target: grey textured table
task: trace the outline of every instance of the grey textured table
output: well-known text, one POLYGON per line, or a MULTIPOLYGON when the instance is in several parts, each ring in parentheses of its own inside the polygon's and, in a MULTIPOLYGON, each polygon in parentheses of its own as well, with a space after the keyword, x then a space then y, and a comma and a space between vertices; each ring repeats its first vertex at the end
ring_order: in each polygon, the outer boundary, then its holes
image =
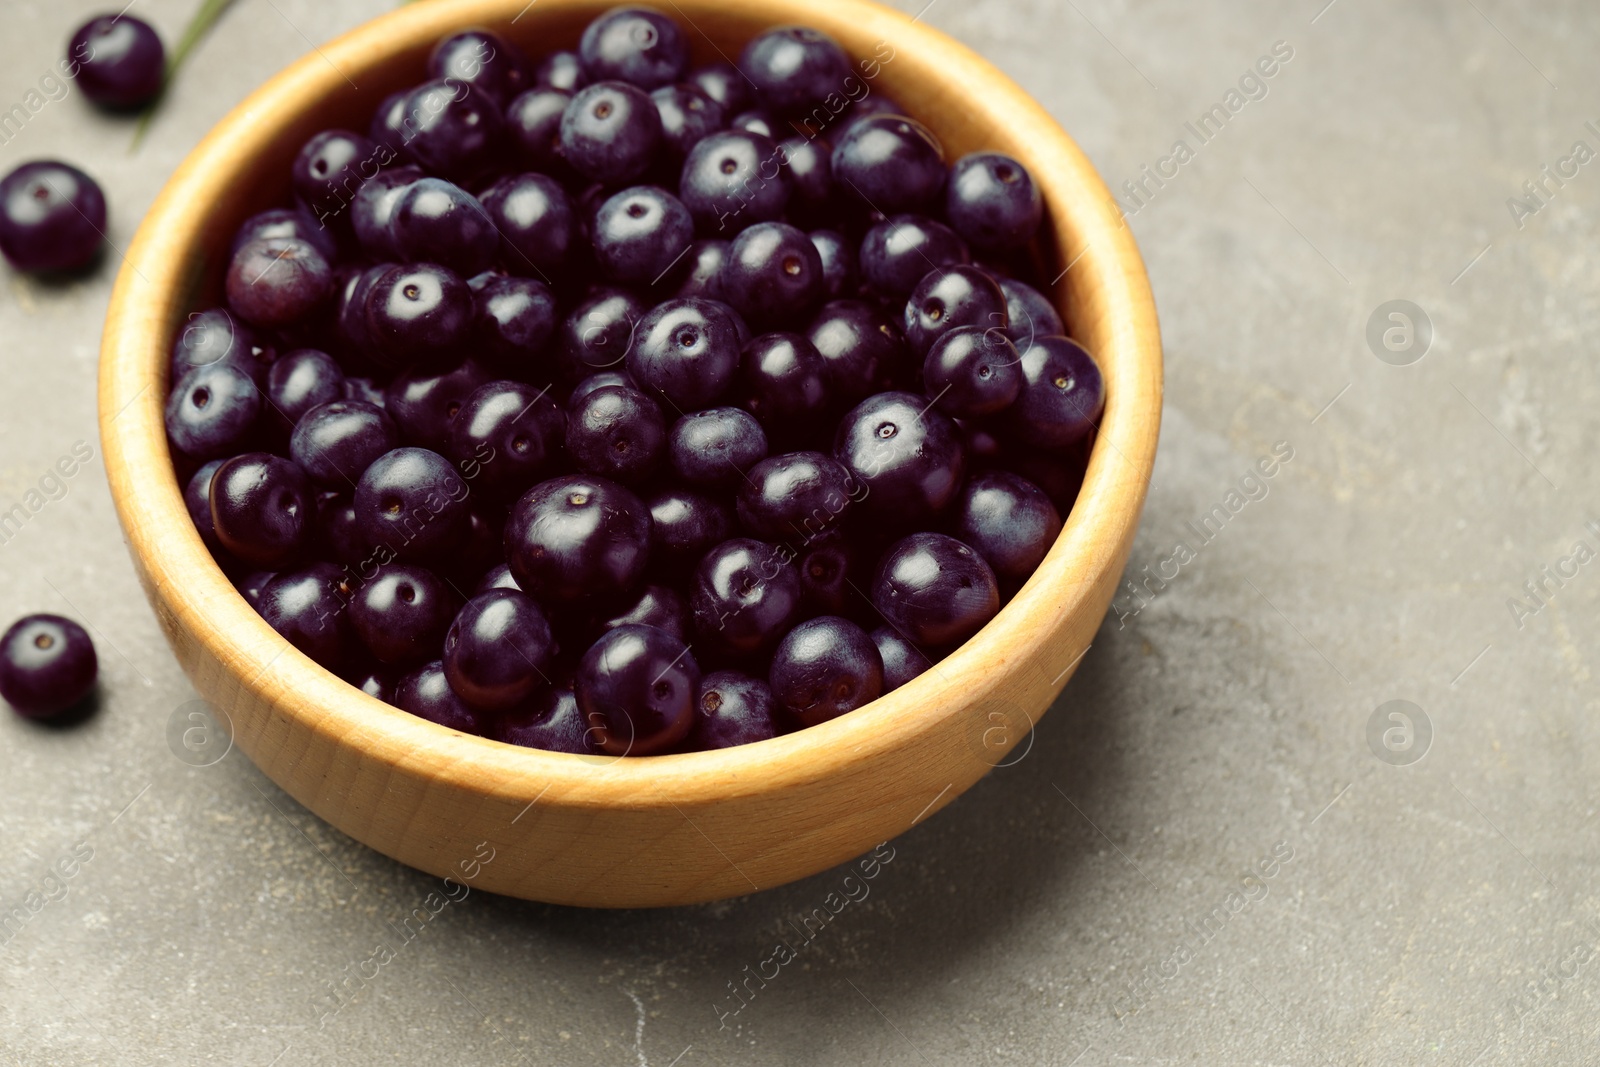
MULTIPOLYGON (((745 1004, 730 993, 843 878, 843 870, 722 904, 660 912, 592 913, 474 895, 444 907, 369 980, 352 976, 438 884, 329 830, 236 754, 199 770, 176 761, 164 735, 172 710, 193 698, 136 586, 105 489, 94 419, 95 350, 114 266, 64 287, 0 273, 0 506, 40 488, 43 505, 0 549, 0 615, 61 610, 91 623, 103 655, 104 697, 97 717, 64 731, 0 716, 0 912, 39 892, 49 902, 0 940, 0 1063, 291 1065, 384 1062, 647 1064, 935 1063, 1592 1064, 1597 990, 1595 621, 1600 569, 1576 543, 1600 549, 1590 452, 1600 438, 1592 344, 1600 301, 1594 237, 1600 204, 1593 8, 1567 0, 1536 14, 1506 0, 1224 2, 937 0, 922 17, 984 52, 1047 105, 1116 185, 1145 181, 1130 219, 1147 257, 1165 328, 1169 382, 1161 455, 1129 576, 1148 592, 1125 595, 1027 755, 895 842, 867 898, 849 906, 745 1004), (81 440, 96 456, 70 480, 48 474, 81 440), (1391 299, 1419 305, 1421 318, 1368 320, 1391 299), (1272 478, 1251 475, 1278 448, 1272 478)), ((91 114, 77 95, 48 100, 0 151, 0 165, 57 155, 86 166, 106 184, 119 246, 183 154, 245 92, 300 53, 386 8, 385 0, 240 0, 197 54, 141 150, 129 153, 130 126, 91 114)), ((8 2, 0 46, 0 110, 25 99, 94 2, 8 2)), ((137 0, 136 10, 175 40, 190 0, 137 0)))

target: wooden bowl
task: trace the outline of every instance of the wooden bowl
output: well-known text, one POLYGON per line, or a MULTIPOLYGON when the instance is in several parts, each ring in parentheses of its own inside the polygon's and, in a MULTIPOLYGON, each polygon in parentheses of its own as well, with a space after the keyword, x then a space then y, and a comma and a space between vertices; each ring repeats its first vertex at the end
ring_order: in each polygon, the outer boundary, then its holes
POLYGON ((500 893, 556 903, 603 907, 657 906, 707 901, 771 887, 826 869, 904 831, 959 795, 1026 738, 1093 640, 1124 568, 1151 472, 1161 408, 1161 357, 1156 314, 1140 256, 1105 187, 1076 145, 1033 99, 969 49, 895 11, 864 1, 676 0, 668 6, 695 44, 696 61, 737 56, 742 42, 773 24, 808 23, 834 36, 853 57, 879 60, 872 90, 886 92, 939 134, 951 159, 978 148, 1004 151, 1025 162, 1042 188, 1052 223, 1055 294, 1074 332, 1100 362, 1107 385, 1106 411, 1077 503, 1045 562, 996 618, 936 668, 862 709, 799 733, 724 751, 615 760, 525 749, 451 731, 367 697, 292 648, 251 609, 212 560, 186 513, 162 428, 169 349, 187 313, 219 294, 218 277, 232 232, 250 213, 285 201, 290 160, 308 136, 333 125, 360 129, 383 96, 420 79, 433 42, 465 26, 487 26, 535 54, 574 44, 583 26, 612 0, 434 0, 404 7, 312 52, 255 92, 215 128, 173 175, 129 247, 108 312, 100 377, 100 425, 110 486, 141 582, 176 655, 200 694, 229 717, 237 745, 284 790, 341 831, 413 867, 500 893))

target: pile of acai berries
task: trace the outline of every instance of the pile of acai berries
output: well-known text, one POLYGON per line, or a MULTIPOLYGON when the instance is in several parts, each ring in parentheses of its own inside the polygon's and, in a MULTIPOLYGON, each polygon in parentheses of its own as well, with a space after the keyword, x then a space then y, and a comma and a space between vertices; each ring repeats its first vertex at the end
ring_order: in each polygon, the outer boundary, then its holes
POLYGON ((244 596, 298 650, 372 695, 452 729, 563 752, 647 755, 748 743, 835 718, 907 682, 975 634, 1040 563, 1072 505, 1104 398, 1101 373, 1037 288, 1042 196, 1024 166, 1004 155, 978 152, 947 165, 936 137, 871 86, 894 50, 855 63, 830 37, 802 27, 775 28, 748 42, 737 63, 692 67, 685 33, 661 12, 632 6, 608 11, 585 29, 578 49, 533 60, 492 32, 460 32, 435 47, 424 83, 386 99, 365 132, 329 128, 308 140, 292 165, 293 204, 249 218, 230 248, 223 305, 191 314, 174 344, 165 424, 195 526, 244 596))

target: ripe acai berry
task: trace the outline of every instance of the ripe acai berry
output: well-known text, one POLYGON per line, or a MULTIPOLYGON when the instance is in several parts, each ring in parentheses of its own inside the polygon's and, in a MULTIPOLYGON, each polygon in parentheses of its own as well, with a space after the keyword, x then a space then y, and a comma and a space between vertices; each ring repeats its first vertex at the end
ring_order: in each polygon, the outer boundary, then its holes
POLYGON ((33 719, 49 719, 79 704, 94 688, 97 675, 97 657, 91 637, 78 622, 53 614, 34 614, 18 619, 0 637, 0 694, 20 716, 33 719))

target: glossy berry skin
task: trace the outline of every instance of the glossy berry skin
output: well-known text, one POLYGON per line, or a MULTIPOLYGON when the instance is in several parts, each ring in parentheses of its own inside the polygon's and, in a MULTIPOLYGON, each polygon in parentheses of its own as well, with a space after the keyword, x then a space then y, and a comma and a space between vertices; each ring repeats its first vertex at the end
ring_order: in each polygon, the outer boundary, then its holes
POLYGON ((385 145, 395 152, 398 158, 413 161, 405 143, 410 134, 409 89, 403 89, 385 97, 373 112, 367 131, 368 138, 375 144, 385 145))
POLYGON ((630 389, 636 388, 636 384, 624 369, 598 372, 585 378, 572 388, 568 398, 567 411, 574 410, 584 402, 590 394, 602 388, 615 386, 630 389))
POLYGON ((671 428, 668 449, 671 470, 687 484, 707 489, 727 489, 742 484, 742 475, 768 454, 768 442, 759 422, 744 409, 736 407, 720 407, 698 412, 680 418, 671 428))
POLYGON ((725 115, 733 115, 746 110, 751 101, 751 84, 736 67, 726 61, 717 61, 695 69, 688 74, 686 82, 700 90, 721 107, 725 115))
POLYGON ((672 194, 658 186, 639 186, 624 190, 608 198, 599 208, 592 225, 591 241, 596 261, 609 279, 624 284, 653 284, 675 264, 693 240, 694 224, 687 208, 672 194))
POLYGON ((941 336, 953 329, 970 326, 993 328, 1001 334, 1008 325, 1005 297, 998 284, 988 272, 969 265, 954 265, 929 271, 918 283, 910 295, 904 310, 904 335, 915 356, 924 357, 941 336))
POLYGON ((879 307, 862 300, 847 299, 828 302, 807 327, 807 336, 824 360, 826 386, 832 403, 845 411, 873 394, 893 388, 909 379, 912 359, 898 323, 879 307))
POLYGON ((751 538, 734 538, 722 543, 705 555, 695 573, 689 603, 697 638, 715 650, 738 656, 755 655, 774 646, 793 623, 801 610, 802 589, 791 551, 751 538))
POLYGON ((929 271, 967 263, 970 256, 965 244, 953 230, 936 220, 914 215, 898 215, 876 224, 864 235, 859 251, 858 262, 862 280, 877 293, 888 299, 897 300, 906 298, 929 271))
MULTIPOLYGON (((368 169, 375 175, 380 164, 380 150, 362 134, 343 129, 328 129, 315 135, 305 143, 290 168, 291 184, 296 197, 313 217, 348 225, 348 219, 340 218, 344 205, 369 176, 368 169)), ((382 152, 382 158, 392 159, 392 153, 386 147, 382 152)))
POLYGON ((16 620, 0 638, 0 695, 24 718, 47 720, 77 705, 94 690, 99 665, 90 635, 76 621, 54 614, 32 614, 16 620))
POLYGON ((1087 439, 1095 430, 1103 413, 1105 400, 1104 381, 1098 368, 1086 350, 1076 342, 1066 337, 1041 337, 1022 355, 1021 366, 1025 380, 1021 395, 1008 414, 1006 428, 1022 444, 1059 451, 1068 449, 1087 439))
POLYGON ((446 634, 460 606, 460 597, 430 568, 394 562, 386 566, 357 590, 348 610, 354 631, 373 658, 383 664, 401 668, 419 665, 438 655, 446 634))
POLYGON ((746 130, 731 129, 709 134, 694 145, 685 159, 679 181, 678 196, 689 209, 702 233, 728 239, 747 226, 780 218, 789 200, 791 188, 788 172, 781 164, 777 143, 769 137, 746 130))
POLYGON ((476 712, 452 690, 445 673, 442 662, 435 660, 402 677, 396 685, 393 703, 402 710, 457 732, 469 734, 481 734, 483 729, 476 712))
POLYGON ((290 455, 317 487, 350 490, 372 462, 401 444, 399 429, 381 408, 368 402, 353 400, 335 400, 312 409, 299 420, 290 439, 290 455))
POLYGON ((647 566, 650 547, 651 519, 645 504, 627 488, 606 479, 566 475, 536 485, 512 507, 504 529, 506 561, 518 585, 550 610, 593 604, 614 604, 625 598, 640 582, 647 566))
POLYGON ((1024 379, 1019 355, 1011 341, 996 327, 962 326, 940 336, 925 360, 923 373, 924 391, 938 410, 955 417, 974 418, 997 414, 1011 405, 1021 393, 1024 379))
POLYGON ((837 526, 849 508, 852 492, 859 492, 848 471, 832 457, 816 451, 800 451, 769 457, 755 464, 749 471, 737 496, 737 512, 741 525, 753 535, 766 541, 805 545, 837 526))
POLYGON ((839 234, 830 230, 815 230, 808 235, 816 248, 822 265, 824 298, 831 301, 851 296, 857 291, 856 249, 839 234))
POLYGON ((771 690, 765 681, 739 671, 723 670, 704 675, 697 689, 694 722, 686 747, 694 751, 704 751, 747 744, 777 736, 775 705, 771 690))
POLYGON ((253 609, 259 611, 262 593, 267 585, 276 575, 274 571, 252 571, 236 582, 236 587, 253 609))
POLYGON ((473 490, 501 500, 514 499, 548 475, 560 456, 565 432, 565 416, 544 390, 509 380, 494 380, 473 391, 452 423, 445 452, 470 481, 473 490))
POLYGON ((214 308, 191 314, 174 342, 170 360, 170 381, 177 384, 191 369, 227 364, 244 372, 259 386, 264 386, 270 365, 278 358, 278 350, 224 308, 214 308))
POLYGON ((1026 351, 1036 337, 1068 335, 1061 316, 1052 303, 1039 291, 1028 284, 1009 278, 1000 278, 999 284, 1006 299, 1008 324, 1007 335, 1017 346, 1020 351, 1026 351))
POLYGON ((641 391, 624 387, 609 386, 593 391, 570 409, 565 443, 569 454, 580 471, 632 486, 641 484, 652 475, 666 454, 666 422, 657 403, 641 391))
POLYGON ((834 454, 864 489, 858 491, 860 505, 869 515, 901 525, 924 522, 943 512, 955 499, 967 470, 962 434, 952 420, 932 408, 926 397, 899 392, 879 393, 853 408, 843 419, 836 430, 834 454))
POLYGON ((524 747, 582 755, 601 755, 588 719, 579 709, 573 691, 569 688, 550 688, 536 695, 526 713, 503 716, 498 719, 494 735, 499 741, 524 747))
POLYGON ((226 290, 229 307, 242 319, 254 326, 272 328, 290 325, 308 316, 324 303, 332 293, 334 276, 326 258, 309 242, 294 238, 261 238, 242 245, 231 260, 226 278, 226 290))
POLYGON ((671 409, 684 413, 709 407, 728 392, 738 374, 740 358, 739 328, 727 306, 708 300, 690 298, 663 301, 638 321, 625 362, 630 376, 644 388, 665 400, 671 409))
POLYGON ((165 410, 165 425, 168 437, 176 449, 193 459, 204 460, 223 458, 237 453, 249 445, 258 428, 263 399, 260 389, 246 373, 232 365, 218 363, 196 368, 186 374, 169 395, 165 410))
POLYGON ((354 503, 363 532, 373 546, 387 546, 394 559, 405 562, 422 561, 452 547, 467 531, 469 520, 468 497, 470 490, 453 465, 441 455, 423 448, 401 447, 378 458, 363 473, 356 487, 354 503))
POLYGON ((910 535, 891 546, 880 562, 870 593, 873 604, 893 629, 915 644, 929 647, 952 646, 969 638, 999 610, 999 596, 995 576, 985 561, 969 546, 945 534, 925 532, 910 535))
POLYGON ((316 247, 331 264, 338 251, 333 231, 300 207, 288 208, 276 208, 256 213, 246 220, 235 234, 230 246, 229 258, 242 246, 252 240, 269 237, 292 237, 304 240, 316 247))
POLYGON ((789 333, 772 333, 758 336, 746 346, 741 357, 740 390, 744 406, 759 420, 770 439, 784 441, 813 438, 825 424, 822 420, 831 405, 826 383, 826 363, 804 335, 789 333))
POLYGON ((476 29, 454 34, 443 39, 435 46, 429 57, 427 71, 431 79, 449 78, 489 97, 503 106, 532 82, 532 75, 525 56, 511 44, 492 32, 476 29))
POLYGON ((347 682, 367 695, 393 706, 395 687, 398 680, 387 670, 366 668, 359 666, 342 675, 347 682))
POLYGON ((290 432, 303 416, 315 407, 341 398, 344 394, 345 376, 338 362, 326 353, 316 349, 300 349, 287 353, 273 364, 268 372, 265 398, 269 408, 278 418, 285 432, 290 432))
POLYGON ((865 607, 864 594, 858 589, 861 550, 838 529, 805 539, 796 563, 803 590, 803 606, 807 615, 844 614, 850 609, 865 607))
POLYGON ((514 590, 496 589, 477 595, 464 606, 451 625, 444 642, 443 666, 452 689, 475 709, 506 710, 528 699, 540 685, 548 684, 547 672, 556 649, 548 621, 536 603, 524 593, 514 590))
POLYGON ((418 360, 439 360, 457 348, 469 335, 475 318, 471 289, 457 273, 433 263, 392 266, 371 283, 365 300, 364 325, 374 356, 387 368, 398 369, 418 360))
POLYGON ((814 726, 860 707, 877 698, 883 692, 883 669, 880 655, 871 637, 854 622, 835 616, 823 616, 800 623, 783 638, 774 653, 768 676, 774 700, 802 726, 814 726))
POLYGON ((441 264, 465 278, 486 269, 493 261, 500 246, 500 235, 488 213, 476 197, 450 182, 437 178, 422 178, 412 183, 398 199, 391 225, 397 250, 406 261, 441 264))
POLYGON ((789 26, 773 29, 759 35, 746 44, 740 56, 739 67, 755 86, 759 97, 766 106, 783 113, 794 114, 806 112, 829 96, 844 93, 845 80, 852 72, 852 63, 837 43, 816 30, 801 26, 789 26))
POLYGON ((483 361, 498 371, 523 381, 542 379, 540 385, 548 385, 554 370, 547 351, 558 324, 558 307, 555 295, 546 283, 530 278, 488 274, 481 283, 473 279, 474 317, 473 336, 483 361))
POLYGON ((562 264, 579 236, 576 215, 570 199, 560 183, 543 174, 527 173, 502 177, 484 192, 482 202, 501 238, 500 258, 508 270, 516 274, 538 277, 562 264))
POLYGON ((680 80, 687 69, 689 56, 688 46, 676 22, 665 14, 650 8, 633 6, 612 8, 591 22, 585 29, 580 40, 578 54, 584 77, 591 82, 614 80, 629 83, 647 91, 680 80))
POLYGON ((213 459, 200 466, 185 485, 183 496, 186 509, 207 548, 215 554, 220 551, 220 544, 217 540, 210 510, 210 483, 215 473, 226 461, 222 459, 213 459))
POLYGON ((262 590, 257 608, 263 619, 293 646, 323 667, 337 673, 347 665, 355 643, 350 628, 348 610, 350 591, 340 570, 330 563, 315 563, 303 569, 278 573, 262 590))
POLYGON ((1020 583, 1032 574, 1056 540, 1063 526, 1059 513, 1042 489, 1015 474, 997 470, 975 474, 965 485, 953 513, 952 533, 962 542, 972 547, 984 559, 1002 582, 1020 583))
POLYGON ((662 86, 650 93, 662 123, 663 145, 674 160, 682 160, 697 142, 725 125, 723 108, 701 90, 689 85, 679 84, 662 86))
POLYGON ((771 328, 803 322, 820 304, 826 292, 821 260, 815 246, 804 232, 783 222, 762 222, 746 228, 733 240, 719 283, 726 301, 753 326, 771 328))
POLYGON ((366 540, 353 506, 353 490, 344 492, 321 491, 317 495, 314 540, 314 551, 319 555, 350 566, 357 566, 368 560, 373 550, 366 540))
POLYGON ((448 370, 417 368, 394 379, 386 389, 385 409, 407 442, 438 452, 445 452, 458 417, 475 391, 493 379, 493 374, 474 360, 469 359, 448 370))
POLYGON ((833 154, 832 169, 842 193, 858 196, 868 207, 885 215, 926 211, 938 205, 947 179, 940 143, 924 125, 902 115, 877 115, 854 123, 840 135, 833 154))
POLYGON ((945 215, 952 227, 974 248, 989 251, 1007 251, 1025 246, 1038 231, 1043 215, 1042 196, 1026 169, 1014 159, 1001 153, 970 153, 951 167, 945 197, 945 215))
POLYGON ((747 110, 733 116, 729 123, 730 128, 754 133, 777 140, 782 131, 786 128, 774 114, 764 110, 747 110))
POLYGON ((721 301, 720 275, 730 247, 730 242, 716 239, 694 241, 676 269, 668 276, 667 283, 676 287, 672 294, 678 298, 701 298, 721 301))
POLYGON ((0 251, 16 269, 37 272, 72 271, 87 267, 96 259, 103 242, 106 223, 106 206, 103 192, 91 177, 69 164, 52 161, 23 163, 0 180, 0 251))
POLYGON ((921 650, 890 627, 880 627, 873 630, 870 635, 880 654, 884 676, 883 692, 888 693, 905 684, 932 667, 932 662, 921 650))
POLYGON ((360 185, 351 199, 348 209, 351 227, 362 248, 370 255, 381 260, 401 259, 393 227, 394 214, 400 200, 411 184, 425 177, 425 171, 411 164, 386 167, 360 185))
POLYGON ((652 626, 667 631, 680 640, 686 640, 689 630, 689 620, 687 608, 682 598, 670 587, 659 585, 648 585, 634 602, 624 610, 612 615, 601 623, 601 629, 614 629, 620 626, 634 624, 652 626))
POLYGON ((560 120, 572 96, 570 92, 548 87, 536 87, 520 94, 508 105, 506 113, 507 136, 511 139, 515 161, 519 166, 544 173, 559 172, 565 163, 560 153, 560 120))
POLYGON ((693 726, 696 689, 701 676, 694 657, 684 643, 663 630, 647 626, 629 625, 606 631, 583 656, 576 671, 574 691, 578 706, 588 719, 596 740, 607 754, 643 756, 669 751, 684 739, 693 726))
POLYGON ((534 74, 535 82, 538 86, 554 88, 571 94, 586 85, 587 80, 582 72, 581 60, 575 51, 559 50, 550 53, 536 64, 534 74))
POLYGON ((574 383, 600 371, 622 370, 635 325, 647 311, 645 305, 626 289, 600 289, 573 308, 558 330, 557 343, 562 373, 574 383))
POLYGON ((832 172, 832 152, 830 144, 822 138, 811 139, 804 136, 789 136, 780 141, 780 150, 793 184, 790 214, 805 223, 807 227, 837 225, 846 214, 835 202, 836 185, 832 172))
POLYGON ((679 488, 656 489, 646 499, 652 521, 652 560, 665 575, 675 578, 687 573, 709 549, 727 539, 733 532, 733 512, 726 504, 700 493, 679 488))
POLYGON ((124 12, 117 16, 105 15, 90 19, 74 33, 67 50, 67 67, 76 71, 72 76, 89 100, 107 109, 124 110, 142 107, 159 93, 164 79, 166 58, 163 44, 153 26, 124 12))
POLYGON ((576 171, 593 181, 614 185, 639 177, 648 167, 662 136, 660 116, 647 93, 625 82, 612 80, 591 84, 575 94, 562 118, 560 133, 563 155, 576 171))
POLYGON ((279 569, 296 560, 308 548, 314 528, 315 504, 310 483, 297 465, 281 457, 262 452, 241 454, 225 462, 213 475, 209 494, 213 526, 219 543, 241 561, 257 568, 279 569))
POLYGON ((475 178, 493 169, 505 144, 504 123, 499 106, 486 92, 463 90, 455 80, 436 79, 419 85, 406 100, 410 139, 405 142, 408 153, 431 174, 459 183, 469 183, 475 178))

